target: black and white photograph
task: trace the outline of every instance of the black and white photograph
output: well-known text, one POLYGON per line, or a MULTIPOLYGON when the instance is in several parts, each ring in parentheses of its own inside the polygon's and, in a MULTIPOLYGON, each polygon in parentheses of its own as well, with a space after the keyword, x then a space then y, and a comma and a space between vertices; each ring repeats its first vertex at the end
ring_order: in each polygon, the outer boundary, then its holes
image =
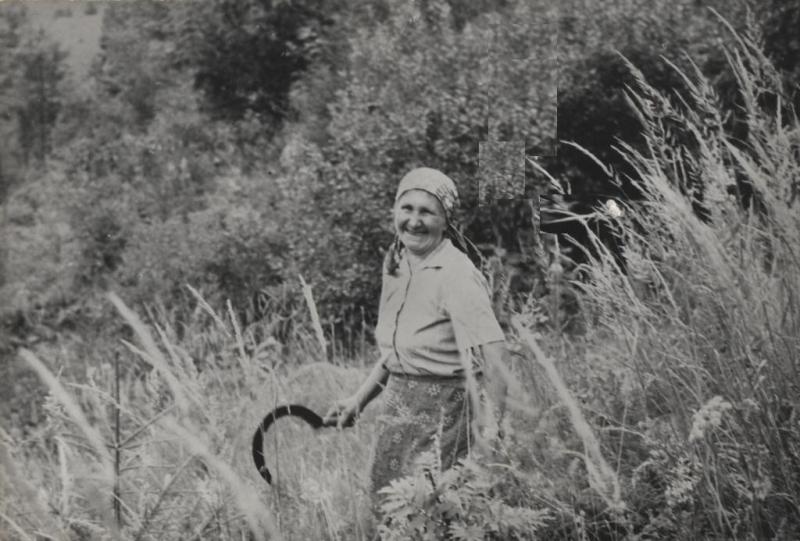
POLYGON ((0 0, 0 539, 11 541, 791 541, 800 539, 800 0, 0 0))

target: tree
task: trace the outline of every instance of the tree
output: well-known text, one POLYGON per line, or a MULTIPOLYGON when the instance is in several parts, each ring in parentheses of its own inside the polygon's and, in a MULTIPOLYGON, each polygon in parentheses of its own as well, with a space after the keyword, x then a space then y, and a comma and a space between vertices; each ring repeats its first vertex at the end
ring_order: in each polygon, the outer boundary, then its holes
MULTIPOLYGON (((623 57, 635 65, 655 87, 672 95, 683 90, 681 78, 663 59, 668 59, 684 69, 691 69, 690 60, 703 68, 719 64, 718 70, 724 68, 717 45, 725 36, 725 29, 708 8, 720 8, 723 4, 715 0, 708 1, 683 0, 668 5, 651 0, 628 2, 617 0, 590 2, 586 0, 571 0, 563 4, 559 30, 559 56, 561 63, 559 78, 558 136, 561 141, 576 142, 596 156, 604 163, 612 165, 623 181, 624 191, 629 195, 636 195, 635 184, 627 181, 636 177, 612 147, 620 140, 636 146, 641 143, 640 125, 626 99, 625 89, 635 83, 623 57)), ((566 145, 560 145, 557 159, 548 161, 547 167, 571 182, 573 190, 586 193, 618 191, 593 159, 566 145)), ((740 18, 741 2, 725 3, 726 14, 740 18)))
POLYGON ((19 47, 16 60, 19 76, 16 88, 18 99, 16 110, 19 129, 19 140, 26 164, 33 158, 41 162, 52 150, 51 133, 60 111, 63 95, 60 85, 65 75, 64 60, 67 54, 55 44, 48 41, 41 29, 38 33, 24 41, 19 47))
POLYGON ((98 82, 101 95, 98 99, 120 101, 129 116, 134 128, 144 129, 156 114, 155 100, 159 89, 169 84, 177 74, 170 68, 169 53, 174 45, 170 31, 170 8, 164 3, 151 0, 145 0, 140 2, 126 2, 109 4, 104 10, 102 35, 100 43, 101 51, 98 60, 93 67, 91 75, 98 82))
POLYGON ((5 201, 12 186, 16 184, 18 180, 22 157, 19 153, 18 131, 16 112, 20 102, 18 93, 16 92, 17 70, 15 51, 19 44, 21 37, 22 27, 26 20, 26 12, 23 4, 3 3, 0 7, 0 137, 6 143, 0 147, 0 202, 5 201))
POLYGON ((181 44, 175 58, 181 63, 193 68, 195 86, 203 92, 212 113, 221 118, 240 119, 250 112, 266 122, 279 122, 289 114, 290 106, 288 97, 291 85, 309 65, 315 52, 314 48, 323 32, 323 27, 331 23, 327 14, 332 7, 321 0, 217 0, 213 2, 192 3, 176 9, 176 30, 181 44))

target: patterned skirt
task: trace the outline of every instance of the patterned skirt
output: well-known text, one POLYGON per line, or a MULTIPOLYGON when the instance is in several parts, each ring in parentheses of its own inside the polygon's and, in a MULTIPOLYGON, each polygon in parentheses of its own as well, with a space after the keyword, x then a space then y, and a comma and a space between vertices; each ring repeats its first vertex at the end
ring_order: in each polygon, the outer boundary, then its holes
POLYGON ((372 507, 379 515, 380 497, 379 490, 389 485, 391 481, 414 473, 417 461, 422 454, 434 450, 438 445, 442 471, 450 468, 460 459, 466 456, 472 444, 470 400, 462 378, 441 378, 392 374, 384 391, 386 396, 385 409, 380 421, 380 430, 374 452, 370 478, 372 507))

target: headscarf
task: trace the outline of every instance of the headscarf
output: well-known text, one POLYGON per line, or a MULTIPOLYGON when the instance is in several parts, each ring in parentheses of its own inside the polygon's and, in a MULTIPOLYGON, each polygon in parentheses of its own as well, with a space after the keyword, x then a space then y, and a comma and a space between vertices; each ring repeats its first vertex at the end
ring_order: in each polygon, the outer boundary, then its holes
POLYGON ((452 224, 453 215, 459 204, 459 199, 457 190, 455 184, 451 178, 438 170, 426 167, 422 167, 413 170, 406 174, 400 181, 396 195, 395 202, 406 192, 410 190, 417 189, 425 191, 436 197, 444 210, 448 225, 452 224))
MULTIPOLYGON (((425 191, 437 198, 444 211, 448 228, 455 230, 454 214, 459 204, 458 192, 453 180, 439 170, 426 167, 421 167, 412 170, 403 177, 399 183, 395 198, 395 204, 406 191, 417 189, 425 191)), ((402 244, 397 234, 395 238, 385 260, 385 268, 388 274, 395 274, 402 256, 402 244)))

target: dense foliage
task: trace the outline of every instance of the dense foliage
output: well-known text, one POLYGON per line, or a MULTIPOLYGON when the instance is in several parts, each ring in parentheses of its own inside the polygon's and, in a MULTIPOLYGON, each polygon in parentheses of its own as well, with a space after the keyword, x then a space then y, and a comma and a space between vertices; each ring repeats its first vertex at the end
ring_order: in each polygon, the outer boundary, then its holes
MULTIPOLYGON (((388 216, 398 177, 411 168, 423 164, 447 170, 460 186, 464 211, 461 219, 477 243, 495 241, 492 229, 507 237, 496 241, 502 245, 516 241, 512 232, 521 225, 519 218, 498 206, 478 208, 477 193, 480 180, 479 145, 489 137, 487 124, 501 125, 507 137, 545 147, 554 139, 555 79, 546 75, 554 73, 555 62, 552 33, 554 12, 542 11, 541 17, 534 18, 535 3, 510 1, 504 11, 482 14, 459 31, 454 30, 447 4, 430 2, 425 12, 409 6, 395 9, 381 24, 360 30, 351 40, 346 81, 329 108, 331 117, 322 141, 316 134, 294 133, 284 151, 285 172, 297 205, 328 229, 328 235, 317 231, 304 244, 310 258, 300 265, 314 270, 314 258, 325 257, 328 263, 318 267, 324 274, 313 277, 323 288, 320 293, 323 306, 331 302, 349 312, 352 306, 368 306, 372 312, 378 284, 374 273, 391 238, 388 216), (337 247, 324 256, 322 247, 332 244, 337 247), (343 254, 356 257, 340 261, 343 254)), ((523 155, 516 156, 520 171, 524 168, 523 155)))
MULTIPOLYGON (((678 58, 684 49, 706 64, 715 57, 710 44, 719 34, 719 25, 704 6, 685 1, 676 10, 640 2, 568 3, 558 12, 546 2, 509 1, 496 4, 431 1, 414 4, 366 0, 354 6, 308 2, 213 2, 201 4, 124 3, 104 9, 102 49, 91 73, 92 85, 54 97, 59 117, 43 139, 55 145, 36 189, 20 189, 12 215, 22 223, 38 222, 22 200, 68 224, 57 237, 76 245, 77 260, 39 261, 54 274, 75 278, 65 289, 87 302, 83 294, 116 282, 128 289, 132 300, 180 298, 187 279, 214 297, 236 299, 240 310, 274 297, 302 273, 314 286, 325 322, 337 322, 338 332, 374 314, 378 283, 377 268, 391 236, 388 213, 397 176, 422 163, 444 169, 454 177, 462 190, 464 231, 484 252, 504 255, 515 291, 525 291, 542 282, 546 250, 534 229, 536 196, 548 186, 523 159, 523 150, 583 192, 609 187, 606 176, 580 152, 564 145, 554 155, 557 119, 559 139, 573 140, 623 170, 622 162, 606 144, 616 137, 636 143, 636 122, 624 104, 623 85, 631 83, 617 49, 630 58, 658 88, 673 87, 679 80, 658 58, 661 53, 678 58), (479 183, 489 184, 494 156, 507 150, 511 167, 525 177, 525 197, 479 205, 479 183), (172 240, 192 229, 191 256, 172 240), (245 253, 245 246, 269 247, 269 252, 245 253), (217 220, 247 234, 249 239, 240 238, 217 220)), ((10 310, 49 302, 38 287, 25 287, 34 297, 7 303, 10 310)), ((22 261, 8 270, 7 287, 30 274, 22 261)), ((24 12, 18 4, 3 6, 11 29, 24 12)), ((21 150, 28 144, 23 123, 9 123, 18 131, 21 150)), ((12 39, 18 30, 7 33, 10 50, 30 50, 12 39)), ((19 177, 21 169, 16 166, 3 177, 19 177)))
POLYGON ((180 48, 176 52, 180 62, 192 68, 195 87, 202 91, 214 115, 237 119, 251 113, 268 123, 282 121, 290 112, 289 92, 292 85, 316 58, 323 47, 325 26, 333 24, 326 14, 332 9, 330 3, 319 0, 285 1, 258 0, 240 1, 231 0, 196 4, 181 8, 185 13, 177 19, 180 48))

